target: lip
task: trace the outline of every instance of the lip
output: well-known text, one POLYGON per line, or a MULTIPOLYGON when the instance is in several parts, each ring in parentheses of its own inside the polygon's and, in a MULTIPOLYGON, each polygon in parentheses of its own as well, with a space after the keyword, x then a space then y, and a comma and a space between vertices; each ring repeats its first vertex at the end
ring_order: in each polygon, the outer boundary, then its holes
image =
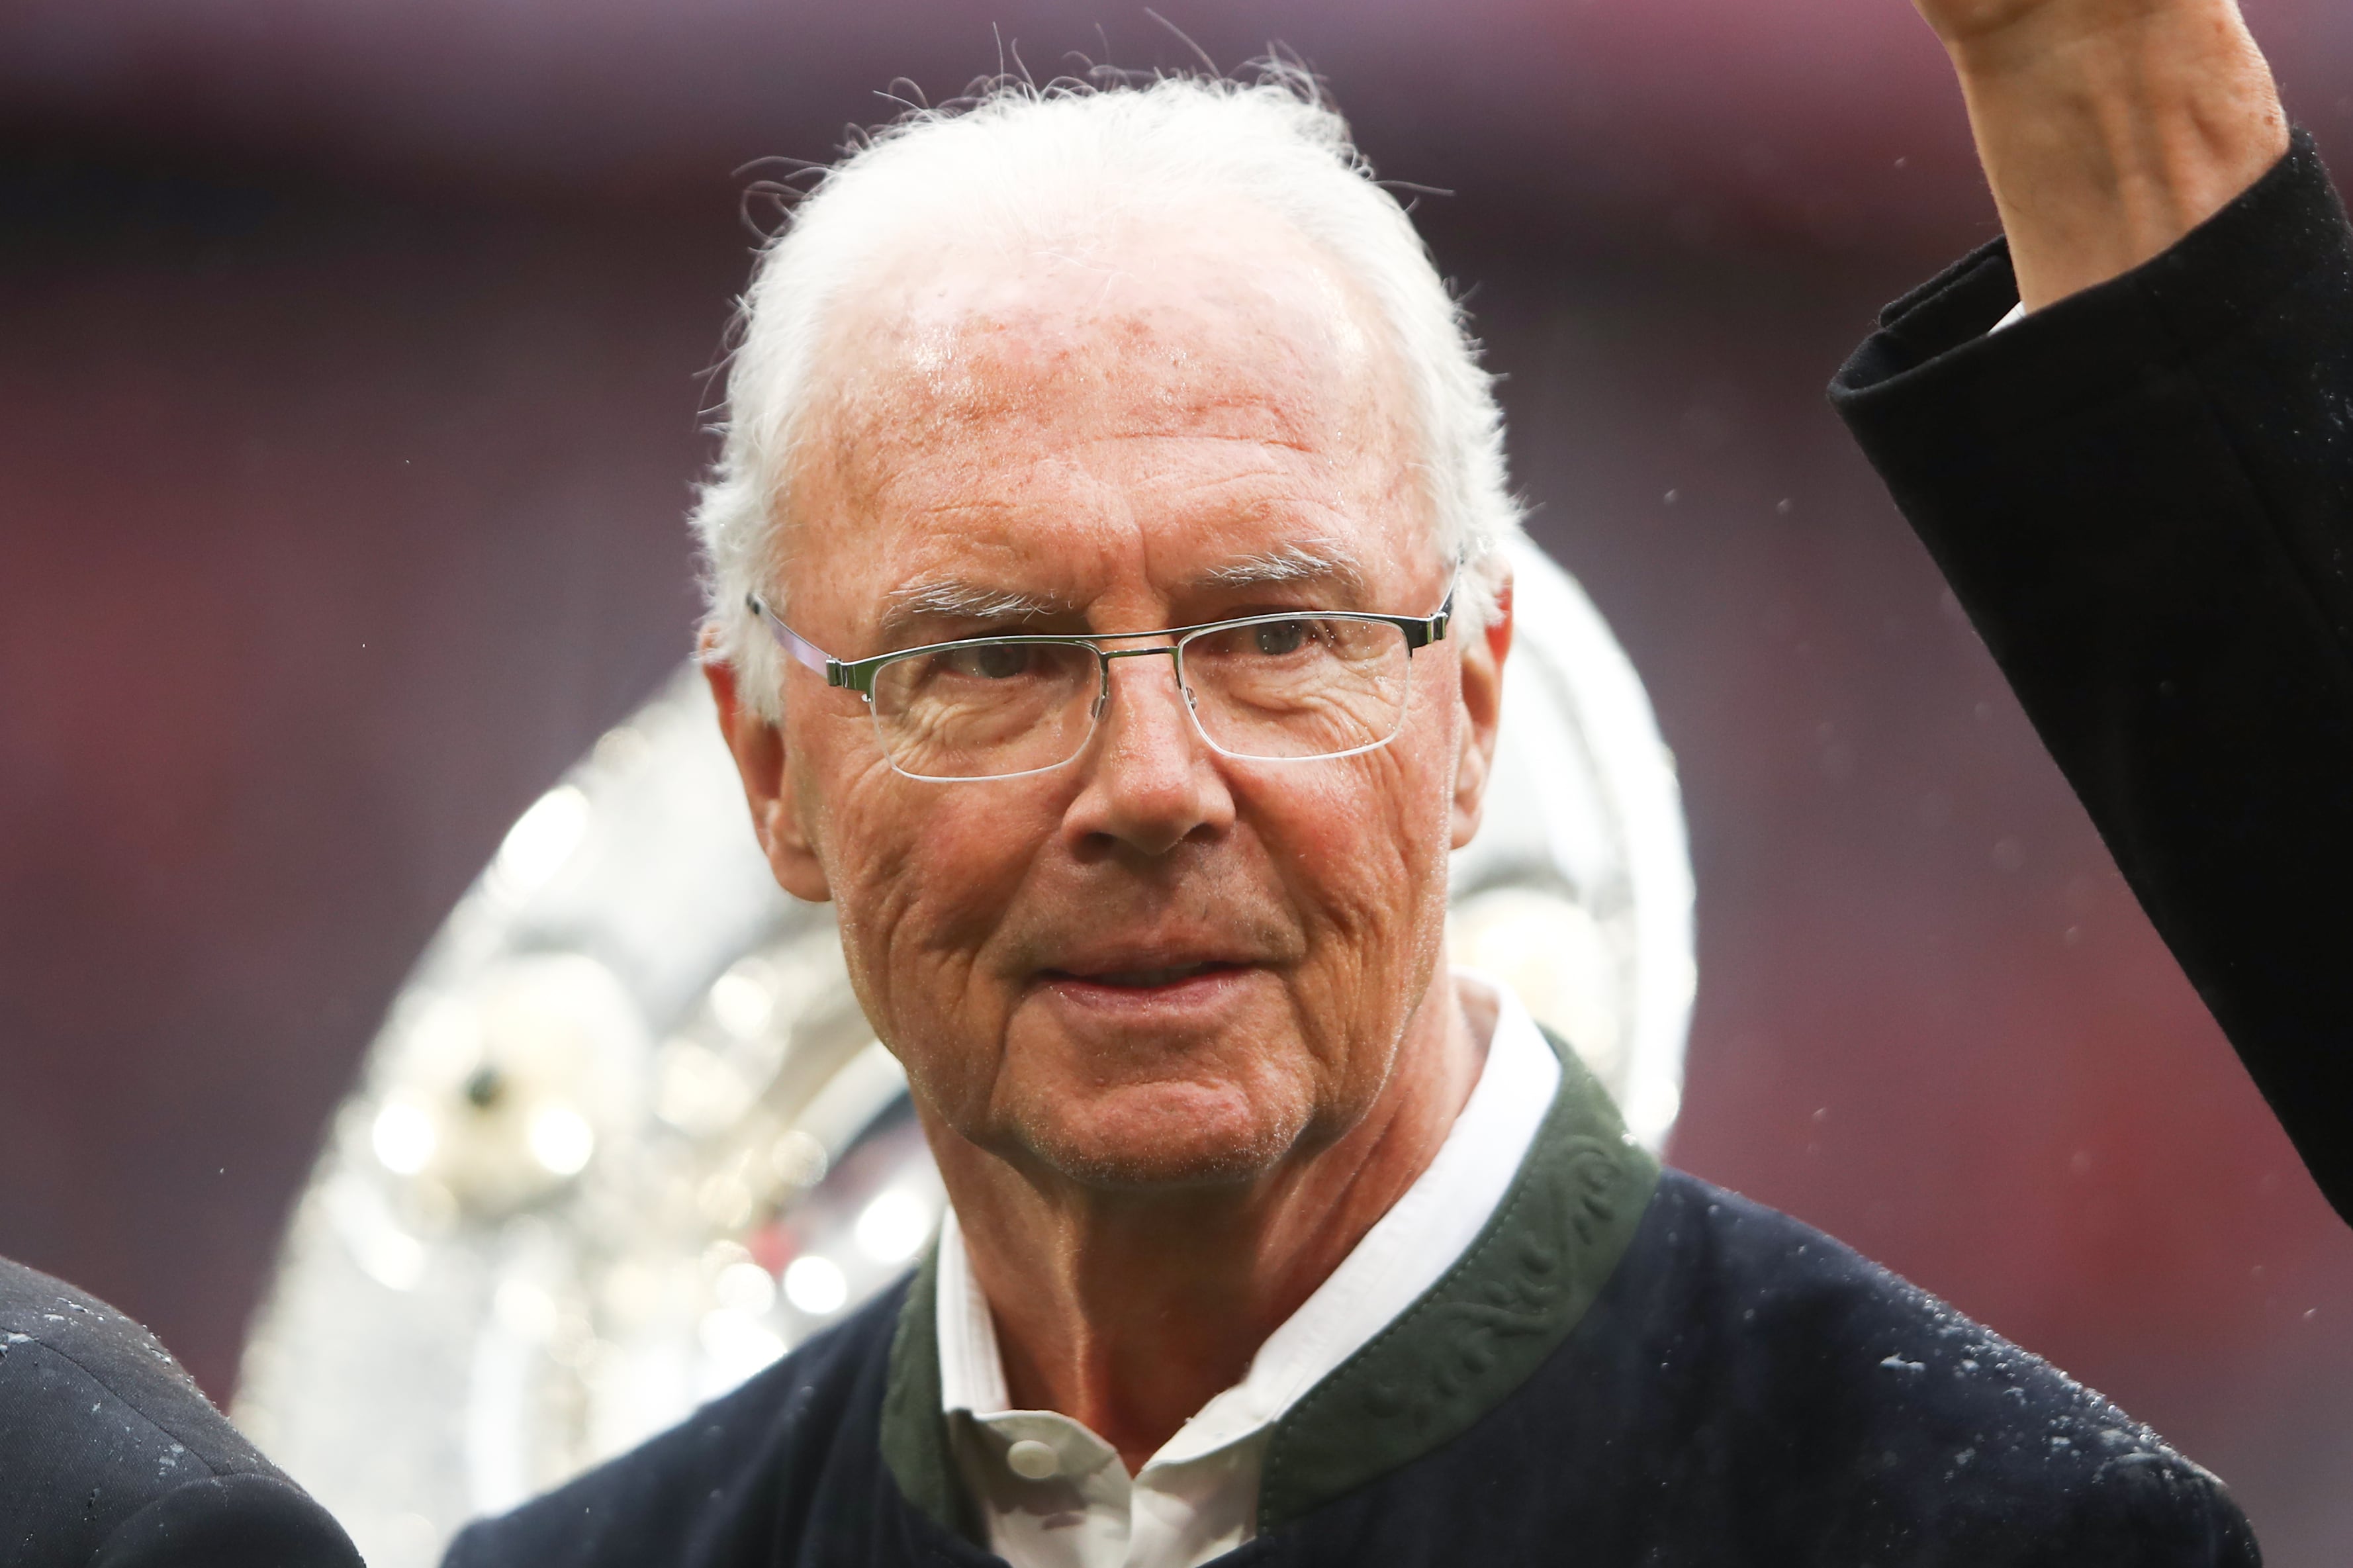
POLYGON ((1228 958, 1203 958, 1154 952, 1037 971, 1034 980, 1039 986, 1068 1000, 1095 1008, 1155 1010, 1210 1005, 1230 993, 1257 972, 1257 965, 1228 958))

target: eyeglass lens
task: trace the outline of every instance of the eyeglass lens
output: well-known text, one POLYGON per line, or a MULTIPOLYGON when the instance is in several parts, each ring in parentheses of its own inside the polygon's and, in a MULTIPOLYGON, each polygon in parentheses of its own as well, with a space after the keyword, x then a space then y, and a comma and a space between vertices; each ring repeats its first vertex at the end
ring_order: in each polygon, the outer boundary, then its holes
MULTIPOLYGON (((1386 743, 1402 723, 1409 685, 1409 650, 1403 629, 1390 624, 1340 616, 1300 617, 1208 628, 1182 638, 1175 650, 1195 721, 1202 736, 1221 752, 1246 759, 1294 760, 1347 753, 1386 743)), ((944 779, 996 777, 1044 770, 1069 761, 1084 748, 1095 722, 1104 666, 1093 648, 1083 644, 1014 640, 950 646, 895 659, 877 669, 872 689, 874 717, 884 750, 895 769, 916 777, 944 779)))

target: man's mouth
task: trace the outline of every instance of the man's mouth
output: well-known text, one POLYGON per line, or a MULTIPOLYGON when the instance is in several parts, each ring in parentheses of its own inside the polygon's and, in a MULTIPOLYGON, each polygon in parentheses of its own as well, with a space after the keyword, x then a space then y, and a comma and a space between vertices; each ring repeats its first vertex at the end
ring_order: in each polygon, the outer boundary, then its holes
POLYGON ((1242 966, 1226 961, 1205 961, 1178 965, 1114 969, 1088 973, 1057 970, 1044 971, 1044 978, 1050 982, 1071 982, 1124 989, 1148 989, 1170 985, 1209 974, 1232 972, 1242 966))

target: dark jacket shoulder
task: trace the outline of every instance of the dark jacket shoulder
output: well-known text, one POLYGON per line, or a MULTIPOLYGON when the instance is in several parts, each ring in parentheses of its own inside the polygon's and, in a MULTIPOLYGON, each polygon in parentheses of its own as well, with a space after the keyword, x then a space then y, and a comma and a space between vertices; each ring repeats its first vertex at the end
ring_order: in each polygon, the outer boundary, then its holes
POLYGON ((530 1568, 560 1562, 569 1568, 633 1568, 657 1562, 668 1568, 718 1568, 722 1565, 892 1561, 896 1553, 877 1552, 868 1531, 923 1527, 902 1502, 880 1459, 880 1416, 890 1344, 909 1287, 902 1282, 681 1424, 512 1512, 471 1525, 452 1543, 444 1568, 530 1568))
POLYGON ((107 1304, 50 1276, 0 1258, 0 1559, 23 1568, 49 1564, 204 1568, 213 1564, 357 1565, 361 1559, 332 1518, 239 1436, 151 1333, 107 1304))

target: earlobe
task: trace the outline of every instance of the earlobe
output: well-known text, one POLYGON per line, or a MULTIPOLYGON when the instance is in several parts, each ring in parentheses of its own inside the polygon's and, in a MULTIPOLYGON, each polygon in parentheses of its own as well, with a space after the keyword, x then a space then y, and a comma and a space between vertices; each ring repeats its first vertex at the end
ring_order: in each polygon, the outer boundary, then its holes
POLYGON ((819 902, 829 900, 829 886, 800 818, 788 765, 789 755, 782 725, 765 717, 744 698, 734 668, 715 656, 714 635, 706 628, 701 648, 702 668, 713 698, 717 719, 744 788, 756 838, 778 884, 795 898, 819 902))

